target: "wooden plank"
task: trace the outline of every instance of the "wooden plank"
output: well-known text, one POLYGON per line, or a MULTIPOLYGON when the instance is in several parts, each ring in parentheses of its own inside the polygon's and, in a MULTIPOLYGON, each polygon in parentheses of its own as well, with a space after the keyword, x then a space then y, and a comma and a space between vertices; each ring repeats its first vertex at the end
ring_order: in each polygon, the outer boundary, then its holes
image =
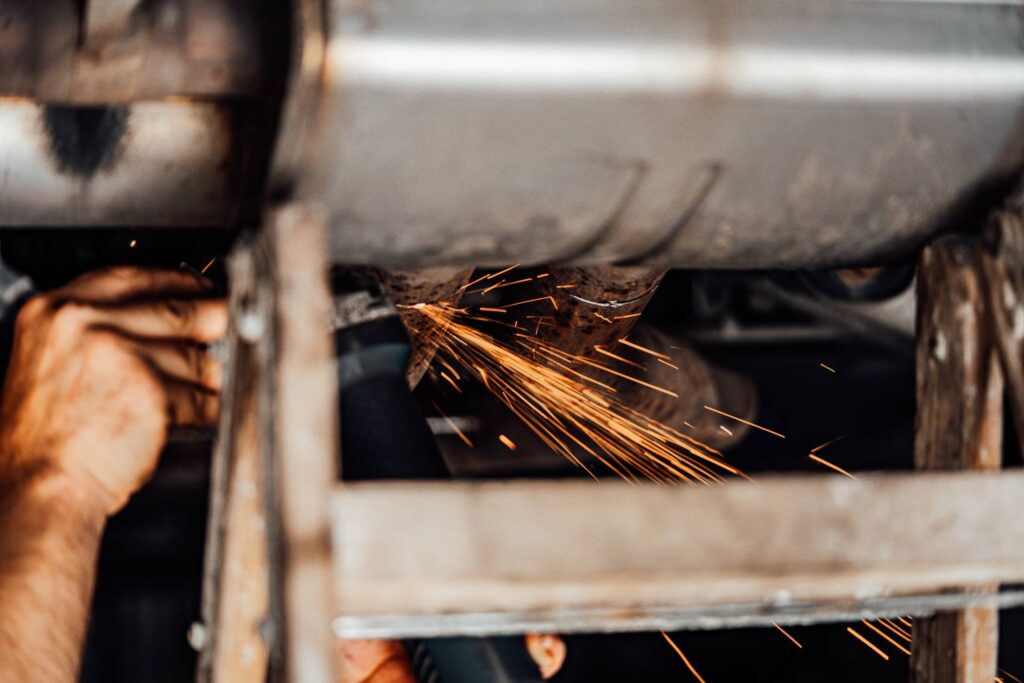
MULTIPOLYGON (((924 249, 918 273, 917 413, 915 439, 915 466, 922 470, 998 470, 1002 463, 1003 377, 998 360, 979 249, 975 240, 950 235, 924 249)), ((911 681, 923 683, 990 683, 996 674, 998 613, 994 607, 976 606, 914 621, 911 664, 911 681)), ((974 588, 985 593, 985 587, 974 588)))
POLYGON ((322 215, 295 203, 269 213, 266 229, 267 245, 272 267, 274 325, 270 364, 273 374, 273 463, 279 511, 279 536, 283 657, 285 680, 299 683, 333 683, 332 658, 334 644, 330 626, 333 614, 329 504, 331 489, 337 477, 338 433, 337 387, 329 322, 332 309, 327 277, 327 225, 322 215))
POLYGON ((851 601, 1024 579, 1024 525, 1015 524, 1024 472, 867 475, 854 479, 828 476, 770 477, 751 483, 737 481, 714 487, 668 486, 573 482, 347 484, 335 491, 332 502, 335 547, 343 550, 335 560, 334 586, 343 615, 557 611, 598 607, 634 609, 736 604, 784 605, 795 602, 851 601))
POLYGON ((264 454, 261 442, 259 387, 261 373, 252 339, 245 339, 239 334, 238 319, 257 314, 252 308, 258 297, 255 267, 250 243, 243 241, 230 256, 228 265, 232 283, 230 302, 231 324, 225 346, 224 388, 221 394, 221 412, 212 461, 210 506, 205 557, 202 613, 203 625, 190 634, 193 644, 201 647, 196 679, 200 682, 262 683, 266 678, 269 650, 262 628, 269 618, 269 573, 266 517, 269 501, 265 495, 264 454))
POLYGON ((915 439, 915 467, 925 470, 999 469, 1002 461, 1003 380, 992 333, 980 269, 980 254, 976 246, 957 236, 940 240, 924 250, 918 274, 917 413, 915 439))

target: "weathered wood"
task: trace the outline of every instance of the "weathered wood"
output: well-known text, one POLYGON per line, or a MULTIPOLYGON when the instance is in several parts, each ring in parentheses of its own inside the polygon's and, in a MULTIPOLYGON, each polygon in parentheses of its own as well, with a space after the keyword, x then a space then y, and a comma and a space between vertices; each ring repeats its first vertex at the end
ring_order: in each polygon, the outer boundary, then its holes
MULTIPOLYGON (((987 294, 986 300, 992 313, 992 326, 1006 381, 1011 408, 1011 415, 1016 433, 1024 436, 1024 227, 1021 210, 996 213, 985 230, 985 248, 982 254, 981 263, 987 294)), ((1024 457, 1024 438, 1018 438, 1018 447, 1024 457)))
POLYGON ((515 612, 546 612, 601 607, 625 610, 734 604, 786 604, 790 602, 857 601, 883 596, 937 591, 964 585, 983 585, 1024 579, 1024 525, 999 521, 1016 519, 1024 473, 869 474, 854 480, 843 477, 769 477, 753 483, 733 482, 713 488, 576 482, 534 482, 438 484, 348 484, 336 491, 331 504, 336 547, 345 550, 336 557, 334 583, 341 615, 515 612))
POLYGON ((234 437, 234 454, 225 521, 226 530, 220 583, 218 615, 214 637, 216 652, 213 669, 213 682, 260 683, 265 679, 268 659, 268 648, 260 629, 268 618, 269 586, 263 467, 260 456, 260 431, 255 396, 245 400, 234 437))
POLYGON ((333 683, 332 665, 333 639, 330 626, 333 613, 329 505, 331 489, 337 477, 338 431, 337 388, 329 323, 332 308, 327 278, 327 225, 322 215, 299 205, 288 205, 269 214, 265 234, 272 267, 274 309, 272 366, 274 395, 272 420, 273 462, 279 514, 279 536, 283 655, 286 680, 296 683, 333 683))
POLYGON ((197 632, 200 654, 197 675, 198 682, 262 683, 266 676, 268 648, 261 629, 269 616, 268 551, 266 533, 267 499, 265 495, 264 458, 261 442, 259 387, 260 371, 252 341, 243 338, 238 329, 238 320, 260 314, 253 308, 259 300, 251 242, 242 241, 228 260, 232 284, 230 301, 231 323, 225 346, 224 389, 221 394, 221 412, 211 468, 211 489, 205 558, 202 613, 203 623, 197 632))
POLYGON ((949 237, 925 248, 918 273, 917 409, 915 439, 915 466, 921 470, 999 469, 1002 459, 1002 422, 1003 378, 995 347, 980 268, 980 252, 974 244, 957 237, 949 237))
MULTIPOLYGON (((997 470, 1002 462, 1003 377, 995 346, 993 318, 982 268, 982 255, 975 241, 951 235, 925 248, 918 272, 917 413, 915 439, 915 466, 922 470, 997 470)), ((989 683, 996 674, 998 614, 994 607, 978 606, 914 621, 910 678, 916 683, 989 683)), ((1002 518, 992 517, 994 525, 1002 518)))

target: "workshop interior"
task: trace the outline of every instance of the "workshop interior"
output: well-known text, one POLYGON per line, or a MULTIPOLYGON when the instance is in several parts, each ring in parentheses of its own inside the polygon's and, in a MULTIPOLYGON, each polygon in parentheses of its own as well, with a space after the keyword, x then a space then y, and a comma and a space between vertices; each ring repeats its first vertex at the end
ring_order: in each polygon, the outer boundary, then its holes
POLYGON ((95 269, 126 264, 182 269, 209 279, 231 305, 231 333, 218 350, 230 368, 217 429, 173 429, 156 474, 105 529, 80 681, 341 682, 336 644, 349 638, 396 642, 417 683, 664 681, 811 681, 1020 682, 1024 675, 1024 528, 1019 519, 1024 412, 1024 6, 1003 0, 0 0, 0 350, 7 362, 16 314, 27 299, 95 269), (551 672, 526 645, 526 634, 552 635, 561 651, 551 672))

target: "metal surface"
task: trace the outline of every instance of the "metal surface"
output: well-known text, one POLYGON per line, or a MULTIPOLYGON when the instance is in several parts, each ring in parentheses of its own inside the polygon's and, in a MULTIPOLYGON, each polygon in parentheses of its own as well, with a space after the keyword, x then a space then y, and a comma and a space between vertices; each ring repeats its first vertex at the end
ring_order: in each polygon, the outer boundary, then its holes
POLYGON ((234 157, 232 114, 228 106, 179 100, 140 103, 125 107, 93 108, 84 109, 41 105, 22 98, 0 98, 0 224, 9 227, 88 225, 131 227, 144 226, 211 226, 228 224, 238 184, 234 157))
POLYGON ((1022 44, 1022 6, 851 0, 588 1, 414 0, 334 0, 328 4, 328 36, 319 127, 307 151, 318 159, 303 177, 304 196, 330 205, 336 258, 349 262, 414 265, 632 261, 679 266, 817 266, 865 262, 905 252, 952 218, 1000 198, 1021 167, 1022 44))
POLYGON ((46 102, 89 104, 123 103, 174 96, 233 98, 259 96, 267 70, 259 20, 266 11, 265 3, 246 0, 89 0, 81 3, 68 0, 33 0, 29 2, 0 2, 0 95, 30 97, 46 102))
MULTIPOLYGON (((375 273, 391 299, 396 305, 405 307, 421 303, 431 303, 446 302, 457 305, 465 285, 472 274, 473 268, 449 267, 410 269, 376 269, 375 273)), ((421 317, 409 308, 400 308, 399 312, 409 332, 412 349, 407 372, 407 378, 411 387, 415 388, 426 372, 437 351, 438 333, 430 333, 416 326, 421 317)))
POLYGON ((510 301, 549 297, 555 301, 546 300, 523 307, 532 314, 543 317, 543 324, 538 325, 534 336, 569 354, 596 356, 594 346, 611 349, 633 329, 665 274, 665 269, 641 267, 604 267, 587 268, 569 267, 548 269, 550 276, 532 282, 525 291, 521 289, 506 295, 510 301))
POLYGON ((895 597, 849 603, 823 604, 707 606, 626 610, 616 608, 570 609, 536 612, 518 611, 498 612, 340 616, 333 623, 335 634, 344 638, 406 638, 496 635, 531 633, 614 633, 665 630, 766 627, 776 623, 783 625, 808 625, 910 615, 916 617, 927 616, 943 610, 958 609, 968 605, 984 605, 1002 609, 1024 605, 1024 591, 1011 591, 993 595, 952 594, 944 593, 895 597))

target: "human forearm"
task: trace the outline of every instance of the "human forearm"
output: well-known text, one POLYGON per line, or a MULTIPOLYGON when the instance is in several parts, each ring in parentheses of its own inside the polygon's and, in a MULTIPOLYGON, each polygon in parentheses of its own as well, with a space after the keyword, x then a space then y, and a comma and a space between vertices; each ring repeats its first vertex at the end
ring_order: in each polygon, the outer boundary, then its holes
POLYGON ((94 580, 96 559, 105 516, 102 506, 89 498, 85 490, 62 474, 46 467, 32 468, 19 467, 5 473, 0 485, 0 651, 4 652, 2 680, 37 681, 44 683, 69 683, 77 679, 94 580))
POLYGON ((115 514, 153 473, 169 429, 181 425, 209 425, 216 419, 221 372, 218 363, 205 351, 205 345, 225 336, 227 324, 226 302, 209 297, 210 284, 183 272, 122 267, 86 274, 61 288, 29 299, 19 311, 0 409, 0 681, 71 683, 76 679, 92 593, 100 537, 106 517, 115 514))

